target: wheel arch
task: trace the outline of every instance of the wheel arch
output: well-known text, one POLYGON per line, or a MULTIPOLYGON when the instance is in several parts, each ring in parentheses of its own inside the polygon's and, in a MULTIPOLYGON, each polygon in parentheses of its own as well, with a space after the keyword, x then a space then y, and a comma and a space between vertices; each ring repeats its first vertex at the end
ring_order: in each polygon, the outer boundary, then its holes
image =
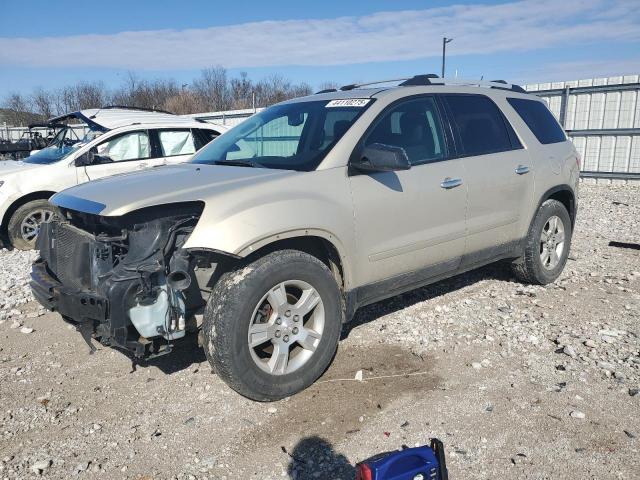
POLYGON ((52 191, 48 191, 44 190, 40 191, 32 192, 16 199, 8 208, 5 212, 3 216, 1 225, 2 233, 6 235, 9 221, 17 209, 29 202, 35 200, 47 200, 53 195, 58 192, 52 191))
MULTIPOLYGON (((290 249, 305 252, 317 258, 325 264, 332 272, 340 289, 344 291, 349 290, 350 280, 350 273, 343 248, 336 237, 325 232, 310 229, 285 232, 269 236, 247 245, 237 254, 207 248, 195 247, 186 248, 192 252, 207 252, 216 256, 224 264, 223 271, 234 267, 240 263, 248 264, 274 251, 290 249)), ((217 272, 215 277, 223 272, 217 272)))
POLYGON ((553 187, 546 191, 542 196, 534 212, 533 218, 534 218, 539 209, 544 202, 550 199, 556 200, 563 204, 568 211, 571 221, 572 231, 575 224, 577 209, 576 195, 573 189, 568 185, 564 184, 553 187))
POLYGON ((240 256, 244 257, 245 261, 252 261, 273 251, 288 249, 303 251, 319 259, 332 271, 341 290, 346 290, 349 284, 350 278, 345 255, 340 243, 335 236, 323 231, 310 229, 308 230, 294 231, 273 235, 249 245, 240 252, 240 256))

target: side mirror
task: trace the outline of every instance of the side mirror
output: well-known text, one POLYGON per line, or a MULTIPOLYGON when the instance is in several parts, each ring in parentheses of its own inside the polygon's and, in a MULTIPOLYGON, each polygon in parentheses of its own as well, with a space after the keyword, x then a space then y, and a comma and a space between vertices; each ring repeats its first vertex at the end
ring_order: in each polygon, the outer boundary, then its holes
POLYGON ((404 149, 400 147, 377 143, 366 147, 361 154, 359 159, 351 163, 351 166, 357 170, 364 172, 382 172, 406 170, 410 169, 411 165, 404 149))

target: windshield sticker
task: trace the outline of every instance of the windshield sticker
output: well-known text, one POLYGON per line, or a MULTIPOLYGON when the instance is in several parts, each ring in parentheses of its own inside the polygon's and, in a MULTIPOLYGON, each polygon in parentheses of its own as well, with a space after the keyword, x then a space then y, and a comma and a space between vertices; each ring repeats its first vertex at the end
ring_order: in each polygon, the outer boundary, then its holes
POLYGON ((333 100, 329 102, 326 106, 326 108, 335 107, 363 107, 367 105, 370 101, 370 99, 336 99, 338 100, 333 100))

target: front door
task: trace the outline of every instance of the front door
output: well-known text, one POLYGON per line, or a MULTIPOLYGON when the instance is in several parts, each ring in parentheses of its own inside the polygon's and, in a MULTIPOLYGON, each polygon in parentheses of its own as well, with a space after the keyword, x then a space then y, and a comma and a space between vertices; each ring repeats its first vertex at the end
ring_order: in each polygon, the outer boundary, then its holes
POLYGON ((402 290, 411 285, 421 283, 425 278, 438 276, 456 269, 464 252, 465 216, 467 197, 467 187, 464 180, 465 174, 462 160, 451 158, 437 103, 432 96, 420 96, 393 104, 384 111, 360 143, 357 151, 366 146, 376 143, 403 147, 412 165, 408 171, 352 174, 350 179, 355 215, 356 251, 356 281, 358 285, 386 280, 391 290, 402 290))
POLYGON ((131 172, 151 167, 162 159, 153 158, 149 134, 147 130, 138 130, 120 134, 107 139, 95 146, 91 150, 92 163, 84 167, 86 180, 93 180, 117 174, 131 172))

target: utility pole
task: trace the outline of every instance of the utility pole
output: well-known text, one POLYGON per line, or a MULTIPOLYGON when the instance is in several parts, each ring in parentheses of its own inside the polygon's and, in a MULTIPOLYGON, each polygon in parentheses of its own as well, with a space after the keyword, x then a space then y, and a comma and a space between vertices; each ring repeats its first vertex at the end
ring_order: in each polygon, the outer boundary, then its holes
POLYGON ((451 42, 454 39, 452 38, 443 37, 442 54, 442 73, 441 77, 444 78, 445 74, 445 66, 446 48, 446 44, 451 42))

